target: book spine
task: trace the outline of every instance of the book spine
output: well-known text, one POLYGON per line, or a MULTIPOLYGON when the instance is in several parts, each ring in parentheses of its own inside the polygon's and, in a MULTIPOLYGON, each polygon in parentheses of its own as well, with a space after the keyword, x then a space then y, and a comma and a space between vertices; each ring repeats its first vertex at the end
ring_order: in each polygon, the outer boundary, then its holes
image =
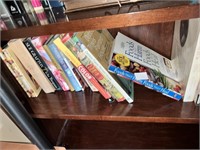
POLYGON ((7 50, 5 50, 15 63, 25 78, 28 83, 30 84, 31 90, 33 90, 34 93, 32 94, 34 94, 33 97, 37 97, 39 94, 41 90, 41 87, 39 85, 30 73, 30 72, 25 69, 25 68, 21 63, 17 57, 10 48, 9 46, 5 49, 7 50))
POLYGON ((22 14, 25 12, 26 12, 22 2, 17 0, 10 0, 8 1, 4 1, 7 6, 8 9, 11 15, 14 16, 22 14))
POLYGON ((67 77, 75 90, 76 91, 81 91, 82 89, 82 87, 80 87, 75 78, 73 74, 65 62, 63 58, 58 49, 54 43, 50 43, 49 45, 48 43, 48 46, 50 50, 55 57, 58 62, 64 71, 67 77))
POLYGON ((95 86, 105 99, 110 99, 111 97, 111 96, 98 82, 85 67, 85 66, 81 64, 81 63, 73 54, 62 42, 60 38, 58 38, 53 41, 58 47, 60 51, 61 50, 69 59, 79 71, 80 72, 87 78, 88 78, 91 83, 95 86))
POLYGON ((146 87, 161 93, 164 95, 165 95, 176 100, 178 100, 182 99, 182 95, 181 94, 166 88, 148 81, 149 80, 136 80, 136 78, 134 74, 127 71, 123 70, 118 67, 111 65, 110 65, 108 69, 109 71, 118 75, 122 77, 127 78, 131 80, 136 83, 138 83, 145 86, 146 87))
POLYGON ((82 87, 82 91, 83 90, 84 90, 83 86, 81 85, 83 84, 81 84, 79 79, 80 79, 77 74, 73 66, 70 61, 71 60, 67 60, 69 59, 61 52, 60 53, 61 55, 69 69, 74 77, 74 78, 76 81, 79 87, 82 87))
POLYGON ((1 51, 3 52, 0 52, 0 56, 3 61, 6 65, 15 78, 21 86, 28 96, 29 97, 33 97, 31 93, 33 93, 29 90, 30 88, 28 87, 30 87, 26 81, 25 80, 23 75, 20 71, 19 69, 11 58, 7 56, 9 55, 5 54, 5 51, 1 51))
POLYGON ((125 99, 130 103, 134 102, 133 101, 129 96, 119 85, 104 68, 98 61, 91 53, 81 42, 76 36, 72 36, 74 37, 70 38, 68 42, 71 42, 72 45, 76 46, 78 52, 83 51, 83 52, 85 56, 82 58, 81 54, 77 54, 77 56, 86 67, 94 76, 104 87, 112 96, 114 98, 119 102, 124 100, 125 99), (79 47, 77 44, 79 43, 81 45, 83 45, 79 47))
POLYGON ((41 25, 45 25, 49 23, 47 19, 46 15, 44 11, 44 9, 40 1, 41 0, 31 0, 31 3, 33 7, 39 21, 41 25))
POLYGON ((24 44, 27 49, 33 58, 41 69, 50 82, 56 90, 61 90, 61 88, 57 81, 51 72, 48 67, 42 59, 41 57, 31 42, 30 39, 27 39, 23 41, 24 44))
POLYGON ((65 81, 65 83, 69 86, 70 90, 70 91, 74 91, 74 89, 69 80, 66 76, 62 68, 58 62, 55 58, 55 57, 51 52, 47 45, 45 45, 43 46, 45 50, 49 56, 56 67, 59 71, 60 71, 61 75, 65 81))
POLYGON ((41 57, 44 61, 55 78, 60 86, 63 90, 64 91, 70 90, 69 89, 69 88, 67 84, 65 82, 61 74, 59 69, 57 68, 56 67, 51 60, 49 56, 43 47, 44 42, 45 42, 48 37, 49 36, 42 36, 38 37, 35 37, 31 39, 31 41, 35 48, 38 52, 41 57))

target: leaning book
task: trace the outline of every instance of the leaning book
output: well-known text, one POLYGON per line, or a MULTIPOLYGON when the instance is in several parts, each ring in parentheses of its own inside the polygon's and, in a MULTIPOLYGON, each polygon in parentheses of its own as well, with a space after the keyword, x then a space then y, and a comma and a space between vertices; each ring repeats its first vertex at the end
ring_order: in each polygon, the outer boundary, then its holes
POLYGON ((3 49, 0 53, 0 56, 1 58, 4 62, 10 71, 21 86, 28 96, 29 97, 37 97, 39 94, 41 90, 40 86, 37 83, 30 73, 26 70, 18 59, 8 46, 7 47, 3 49))
POLYGON ((112 48, 112 52, 110 55, 110 63, 108 69, 109 71, 118 75, 125 78, 130 79, 136 83, 143 85, 148 88, 152 89, 176 100, 182 99, 183 93, 181 86, 177 80, 178 79, 176 70, 175 66, 172 61, 166 58, 152 50, 143 45, 124 35, 119 32, 116 37, 112 48))

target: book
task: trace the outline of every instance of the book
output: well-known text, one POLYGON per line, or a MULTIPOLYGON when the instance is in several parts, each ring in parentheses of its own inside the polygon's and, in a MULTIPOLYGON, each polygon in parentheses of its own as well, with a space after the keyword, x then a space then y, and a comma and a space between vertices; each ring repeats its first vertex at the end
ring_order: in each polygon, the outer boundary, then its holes
POLYGON ((1 20, 3 18, 7 18, 11 16, 11 15, 6 6, 4 2, 5 1, 0 1, 0 10, 1 20))
POLYGON ((68 45, 71 43, 74 47, 70 50, 76 53, 77 58, 81 61, 92 74, 102 85, 111 95, 113 98, 119 102, 125 100, 125 99, 130 103, 134 102, 133 101, 133 100, 123 89, 116 81, 114 77, 109 74, 107 70, 106 71, 108 62, 106 62, 107 54, 110 53, 113 40, 113 38, 109 33, 107 30, 100 30, 96 31, 92 31, 80 32, 74 34, 69 40, 68 45))
POLYGON ((175 62, 178 74, 179 79, 183 89, 184 93, 183 101, 186 102, 190 102, 194 101, 195 97, 195 92, 200 81, 200 29, 200 20, 198 17, 197 19, 193 19, 180 21, 176 21, 175 24, 174 35, 172 49, 172 57, 171 59, 175 62))
POLYGON ((86 86, 85 85, 81 77, 79 76, 80 74, 78 71, 66 56, 61 52, 60 53, 64 60, 67 65, 71 71, 73 73, 74 77, 79 85, 81 88, 82 86, 82 91, 84 91, 86 86))
POLYGON ((64 42, 63 44, 61 40, 59 37, 57 38, 53 41, 57 47, 58 47, 60 51, 62 51, 64 55, 68 57, 69 59, 73 64, 79 71, 80 72, 95 86, 104 98, 110 100, 111 96, 98 82, 85 67, 81 63, 74 55, 64 44, 64 42))
POLYGON ((23 4, 22 1, 15 0, 11 0, 9 1, 4 1, 8 9, 8 10, 12 16, 12 18, 17 26, 20 27, 32 26, 33 25, 28 15, 27 14, 23 4))
POLYGON ((26 71, 22 64, 20 62, 10 48, 7 45, 7 47, 3 49, 0 53, 0 55, 2 59, 5 63, 6 65, 13 75, 24 90, 28 96, 29 97, 37 97, 39 94, 41 90, 40 86, 39 86, 35 80, 30 74, 28 71, 26 71))
POLYGON ((110 56, 110 64, 108 68, 109 71, 118 75, 124 77, 133 81, 136 83, 146 86, 148 88, 152 89, 176 100, 182 99, 183 91, 179 82, 173 80, 174 78, 178 79, 176 68, 174 62, 164 57, 150 49, 137 42, 130 38, 120 33, 118 33, 115 39, 110 56))
POLYGON ((24 66, 26 69, 33 77, 40 86, 44 91, 46 93, 51 93, 55 91, 55 89, 48 79, 47 78, 41 69, 38 65, 36 61, 34 60, 29 51, 32 51, 32 49, 27 49, 24 44, 23 41, 23 39, 13 39, 8 42, 8 46, 10 47, 12 51, 17 57, 24 66))
POLYGON ((60 72, 60 73, 63 78, 65 82, 69 87, 70 91, 74 91, 74 89, 69 80, 66 76, 63 70, 60 65, 55 58, 55 57, 51 52, 47 45, 47 43, 43 45, 44 48, 47 53, 51 59, 53 63, 60 72))
POLYGON ((23 12, 27 12, 26 11, 23 5, 22 1, 16 0, 10 0, 8 1, 4 1, 8 9, 8 10, 12 16, 16 16, 25 13, 23 12))
MULTIPOLYGON (((47 78, 56 90, 61 90, 61 88, 59 84, 54 76, 50 70, 45 62, 40 55, 39 50, 37 51, 36 47, 35 48, 32 42, 31 38, 26 38, 23 42, 25 46, 28 50, 33 58, 44 73, 45 74, 47 78)), ((36 43, 34 44, 36 45, 36 43)))
POLYGON ((55 78, 55 80, 59 83, 55 83, 57 84, 61 87, 63 91, 68 91, 69 89, 68 85, 67 84, 63 78, 61 74, 59 69, 55 66, 47 53, 44 48, 43 45, 45 43, 49 36, 38 36, 40 37, 35 37, 31 38, 31 42, 34 46, 35 48, 38 52, 41 57, 44 61, 44 62, 48 67, 49 69, 52 73, 55 78))
POLYGON ((48 20, 44 11, 44 9, 42 5, 40 0, 31 0, 31 3, 33 7, 39 21, 41 25, 44 25, 49 24, 48 20))
POLYGON ((82 91, 82 87, 75 77, 74 73, 73 72, 66 63, 64 59, 60 53, 59 49, 54 43, 50 43, 46 45, 48 46, 48 47, 52 53, 55 57, 55 58, 58 62, 63 70, 65 74, 69 80, 75 91, 82 91))
MULTIPOLYGON (((90 88, 93 92, 97 92, 99 90, 96 88, 95 87, 83 74, 84 73, 79 72, 80 74, 83 78, 84 81, 85 79, 85 81, 90 88)), ((70 38, 71 34, 62 34, 60 35, 62 42, 66 44, 66 41, 70 38)), ((73 45, 67 45, 69 49, 74 47, 73 46, 73 45), (71 46, 73 47, 70 47, 71 46)))

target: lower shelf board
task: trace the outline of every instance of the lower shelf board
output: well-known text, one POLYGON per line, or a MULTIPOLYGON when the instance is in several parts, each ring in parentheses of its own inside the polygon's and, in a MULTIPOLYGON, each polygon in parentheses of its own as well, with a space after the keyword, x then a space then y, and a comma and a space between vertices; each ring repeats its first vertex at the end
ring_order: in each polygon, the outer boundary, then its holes
MULTIPOLYGON (((63 146, 67 149, 199 149, 199 124, 189 124, 155 123, 144 123, 124 122, 102 121, 92 121, 68 120, 64 126, 61 131, 61 141, 59 146, 63 146)), ((49 121, 45 119, 43 123, 44 123, 45 127, 51 129, 50 127, 51 125, 49 121)), ((51 122, 53 126, 53 122, 56 122, 56 120, 51 122)))
POLYGON ((139 85, 135 85, 135 100, 131 105, 126 102, 118 103, 116 102, 109 104, 109 102, 102 97, 99 93, 92 92, 88 89, 83 92, 58 92, 50 94, 46 94, 42 92, 38 97, 33 99, 29 99, 28 102, 31 110, 29 110, 33 118, 50 119, 63 119, 86 120, 114 121, 144 122, 148 122, 171 123, 188 123, 199 124, 199 107, 195 106, 193 102, 188 103, 184 103, 181 101, 176 101, 156 92, 139 85))

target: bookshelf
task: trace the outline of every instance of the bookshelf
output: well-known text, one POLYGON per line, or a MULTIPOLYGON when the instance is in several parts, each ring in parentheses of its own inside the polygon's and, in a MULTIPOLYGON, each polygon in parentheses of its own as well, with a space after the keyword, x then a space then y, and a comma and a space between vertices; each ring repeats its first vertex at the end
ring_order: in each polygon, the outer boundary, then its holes
MULTIPOLYGON (((97 121, 108 122, 107 125, 111 121, 121 123, 132 122, 145 123, 150 124, 152 123, 198 125, 199 123, 199 108, 192 103, 188 103, 178 102, 164 96, 156 92, 135 84, 135 101, 132 105, 125 102, 121 103, 113 103, 109 104, 99 93, 94 93, 87 89, 85 92, 58 92, 50 94, 41 93, 37 98, 28 99, 26 96, 22 97, 24 105, 34 119, 39 120, 71 120, 80 121, 78 120, 87 121, 97 121)), ((69 14, 73 17, 68 21, 63 21, 56 23, 47 25, 13 29, 1 32, 1 40, 6 41, 15 38, 21 38, 33 36, 45 35, 69 32, 80 31, 104 29, 104 28, 109 29, 114 36, 118 30, 132 37, 153 49, 170 58, 174 23, 175 20, 184 20, 194 18, 198 18, 200 13, 199 10, 200 4, 192 5, 187 4, 181 5, 172 5, 173 2, 160 5, 151 5, 144 3, 144 9, 142 3, 140 4, 143 9, 142 11, 109 15, 110 16, 93 16, 96 10, 85 11, 85 13, 93 14, 88 19, 86 15, 78 17, 74 15, 79 13, 69 14)), ((16 86, 12 83, 14 88, 16 86)))

